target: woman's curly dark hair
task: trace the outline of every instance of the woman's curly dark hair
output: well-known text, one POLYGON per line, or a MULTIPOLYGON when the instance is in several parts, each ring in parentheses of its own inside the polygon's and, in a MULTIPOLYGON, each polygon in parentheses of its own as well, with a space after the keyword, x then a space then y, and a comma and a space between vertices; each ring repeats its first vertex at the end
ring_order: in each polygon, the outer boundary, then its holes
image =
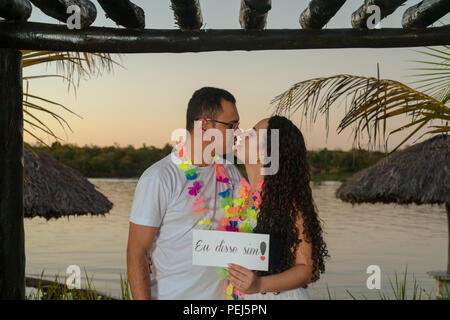
MULTIPOLYGON (((284 271, 295 265, 295 253, 301 241, 299 237, 299 231, 296 224, 301 213, 303 218, 304 240, 312 243, 313 275, 311 282, 318 281, 317 269, 322 274, 325 270, 324 258, 329 256, 322 235, 322 228, 312 196, 310 185, 310 172, 306 154, 306 148, 302 133, 289 119, 281 116, 273 116, 268 120, 267 141, 267 154, 272 156, 271 147, 271 129, 279 129, 279 165, 278 172, 273 175, 264 175, 265 188, 263 191, 257 225, 254 230, 255 233, 270 233, 269 271, 265 272, 258 271, 257 275, 263 275, 279 273, 284 271)), ((263 165, 267 168, 271 163, 263 165)))

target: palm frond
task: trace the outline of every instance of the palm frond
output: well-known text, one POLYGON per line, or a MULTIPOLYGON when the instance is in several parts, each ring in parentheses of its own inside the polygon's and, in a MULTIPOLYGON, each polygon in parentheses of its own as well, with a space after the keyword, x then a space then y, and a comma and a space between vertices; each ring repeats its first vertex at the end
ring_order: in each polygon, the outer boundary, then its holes
MULTIPOLYGON (((420 129, 437 118, 445 121, 450 114, 449 108, 436 99, 424 93, 417 91, 397 81, 344 74, 329 77, 317 78, 297 83, 289 89, 273 99, 271 103, 276 104, 275 113, 290 116, 301 109, 301 121, 308 116, 311 123, 315 122, 318 114, 325 115, 327 135, 329 131, 329 114, 330 108, 338 99, 351 96, 351 101, 344 117, 337 128, 339 133, 353 124, 354 142, 360 144, 361 137, 366 133, 369 141, 369 146, 373 146, 377 142, 381 142, 381 132, 384 140, 386 132, 386 121, 393 117, 403 115, 411 116, 413 120, 421 119, 406 140, 402 141, 392 152, 400 146, 420 129), (379 125, 383 124, 382 130, 379 125)), ((398 131, 393 130, 389 135, 398 131)))
POLYGON ((63 105, 59 103, 43 98, 38 96, 26 93, 25 95, 32 98, 39 99, 39 100, 59 106, 73 114, 79 117, 79 118, 83 118, 82 117, 74 112, 63 105))
MULTIPOLYGON (((26 83, 26 89, 24 93, 23 105, 24 109, 24 124, 32 129, 38 129, 56 139, 60 139, 44 122, 39 119, 38 113, 41 112, 51 115, 57 121, 67 135, 65 128, 66 127, 72 130, 67 121, 62 117, 48 108, 38 104, 43 102, 61 108, 81 118, 83 118, 63 105, 48 99, 29 93, 29 81, 41 78, 54 77, 59 77, 68 82, 68 90, 71 86, 75 89, 81 79, 95 74, 100 75, 104 69, 110 73, 114 64, 121 65, 113 60, 109 54, 99 53, 45 51, 25 50, 21 50, 22 56, 22 66, 25 68, 45 63, 56 63, 57 71, 58 74, 44 75, 24 76, 23 79, 26 83), (75 85, 74 77, 78 75, 78 83, 75 85), (59 74, 62 70, 63 75, 59 74)), ((25 127, 24 131, 42 143, 46 145, 44 141, 25 127)))
POLYGON ((439 49, 431 47, 425 47, 426 51, 418 50, 413 50, 415 51, 433 58, 433 61, 421 60, 414 60, 414 62, 424 65, 433 65, 438 67, 436 68, 415 68, 411 70, 424 70, 433 71, 435 72, 414 74, 409 77, 417 77, 422 79, 412 83, 424 83, 426 84, 415 88, 417 90, 423 90, 423 92, 429 94, 446 105, 450 100, 450 94, 449 90, 450 86, 450 46, 442 46, 442 49, 439 49))
MULTIPOLYGON (((113 71, 113 64, 123 67, 123 66, 112 59, 110 54, 102 53, 71 52, 45 51, 21 50, 23 67, 27 67, 43 63, 56 62, 57 73, 65 74, 65 79, 68 80, 68 90, 71 87, 76 88, 74 78, 77 77, 77 85, 79 85, 80 80, 95 75, 101 75, 105 69, 108 73, 113 71)), ((117 56, 121 59, 120 55, 117 56)))

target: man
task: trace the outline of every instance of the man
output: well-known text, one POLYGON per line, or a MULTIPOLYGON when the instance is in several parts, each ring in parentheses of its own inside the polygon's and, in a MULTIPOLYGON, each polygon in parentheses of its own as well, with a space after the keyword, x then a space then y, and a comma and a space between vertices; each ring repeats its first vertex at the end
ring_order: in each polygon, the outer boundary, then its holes
MULTIPOLYGON (((127 254, 127 266, 131 292, 134 299, 224 299, 224 292, 217 272, 218 268, 192 265, 192 242, 193 230, 199 220, 199 213, 194 213, 193 206, 194 198, 189 194, 188 188, 193 182, 186 179, 184 172, 177 166, 182 160, 173 153, 146 169, 138 181, 131 210, 127 254)), ((212 140, 222 146, 221 152, 222 156, 232 150, 228 147, 234 143, 228 134, 230 129, 235 130, 239 127, 239 116, 233 95, 223 89, 204 87, 195 92, 189 102, 186 117, 186 129, 189 133, 188 137, 190 143, 189 158, 197 168, 198 179, 201 183, 200 197, 208 200, 202 205, 214 213, 211 219, 213 223, 218 223, 223 214, 217 194, 230 186, 216 182, 215 165, 203 157, 203 151, 211 142, 195 139, 194 133, 197 128, 203 133, 210 129, 218 129, 221 133, 219 142, 212 140), (201 157, 193 157, 194 150, 202 150, 201 157)), ((237 197, 238 187, 241 177, 237 168, 231 164, 225 164, 227 177, 230 179, 233 197, 237 197)))

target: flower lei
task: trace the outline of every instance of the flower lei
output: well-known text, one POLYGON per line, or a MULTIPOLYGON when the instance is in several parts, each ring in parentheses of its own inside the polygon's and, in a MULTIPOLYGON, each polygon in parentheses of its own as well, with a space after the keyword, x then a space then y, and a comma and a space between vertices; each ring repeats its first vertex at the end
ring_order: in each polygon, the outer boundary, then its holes
MULTIPOLYGON (((222 198, 221 207, 224 208, 225 214, 225 218, 220 219, 220 224, 217 230, 252 233, 254 228, 256 227, 258 215, 258 210, 262 201, 261 192, 264 186, 263 180, 258 184, 256 192, 251 193, 251 186, 246 178, 241 178, 241 188, 239 192, 240 198, 231 200, 231 198, 222 198), (244 207, 250 204, 250 200, 254 203, 244 211, 244 207), (230 205, 232 201, 233 206, 230 205), (250 192, 252 197, 250 198, 250 192)), ((245 294, 237 290, 230 281, 226 289, 226 300, 238 300, 245 294)), ((229 280, 229 279, 226 269, 221 269, 217 271, 221 280, 229 280)))
MULTIPOLYGON (((202 226, 202 228, 211 230, 213 227, 210 214, 209 209, 202 207, 202 203, 209 199, 199 197, 200 191, 203 186, 196 180, 198 176, 197 171, 197 166, 193 165, 192 161, 188 160, 189 161, 182 161, 178 164, 178 168, 183 169, 186 179, 190 181, 193 181, 192 186, 188 187, 188 191, 191 196, 195 197, 193 204, 195 214, 196 213, 204 213, 204 217, 197 223, 198 226, 202 226)), ((216 182, 231 184, 229 180, 225 174, 225 168, 221 164, 217 163, 220 157, 216 156, 214 160, 216 168, 216 182)), ((184 142, 177 142, 176 150, 175 154, 181 159, 186 153, 186 147, 184 142)), ((230 194, 230 187, 226 191, 218 193, 219 196, 223 197, 230 194)))
MULTIPOLYGON (((251 186, 246 178, 241 178, 241 188, 238 194, 242 197, 235 199, 230 198, 231 188, 227 188, 225 191, 217 193, 221 199, 221 206, 224 210, 224 218, 220 219, 219 225, 216 230, 220 231, 243 232, 252 233, 257 224, 258 210, 262 202, 261 193, 264 186, 263 181, 258 184, 256 192, 251 193, 251 186), (251 201, 253 201, 252 206, 249 206, 251 201), (249 207, 244 211, 245 206, 249 207)), ((208 209, 201 207, 201 204, 208 199, 197 197, 202 186, 197 180, 197 167, 190 161, 181 161, 177 166, 183 170, 187 180, 193 181, 192 186, 187 188, 190 195, 196 197, 193 203, 193 207, 200 205, 193 212, 202 212, 206 215, 196 224, 211 231, 213 228, 208 209)), ((225 173, 226 168, 217 160, 221 159, 216 155, 214 159, 216 171, 216 182, 228 184, 231 184, 229 179, 225 173)), ((226 289, 226 300, 237 300, 245 294, 236 289, 230 282, 226 289)), ((177 145, 176 155, 181 159, 186 154, 185 145, 183 142, 178 142, 177 145)), ((227 272, 225 268, 217 270, 221 280, 229 280, 227 272)))

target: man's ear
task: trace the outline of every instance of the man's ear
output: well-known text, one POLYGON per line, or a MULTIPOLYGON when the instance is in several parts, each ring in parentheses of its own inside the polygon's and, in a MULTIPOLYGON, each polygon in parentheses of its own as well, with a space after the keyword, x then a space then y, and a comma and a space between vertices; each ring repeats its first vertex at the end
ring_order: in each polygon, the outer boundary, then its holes
POLYGON ((208 128, 208 121, 204 118, 199 118, 198 120, 202 122, 202 131, 205 132, 208 128))

